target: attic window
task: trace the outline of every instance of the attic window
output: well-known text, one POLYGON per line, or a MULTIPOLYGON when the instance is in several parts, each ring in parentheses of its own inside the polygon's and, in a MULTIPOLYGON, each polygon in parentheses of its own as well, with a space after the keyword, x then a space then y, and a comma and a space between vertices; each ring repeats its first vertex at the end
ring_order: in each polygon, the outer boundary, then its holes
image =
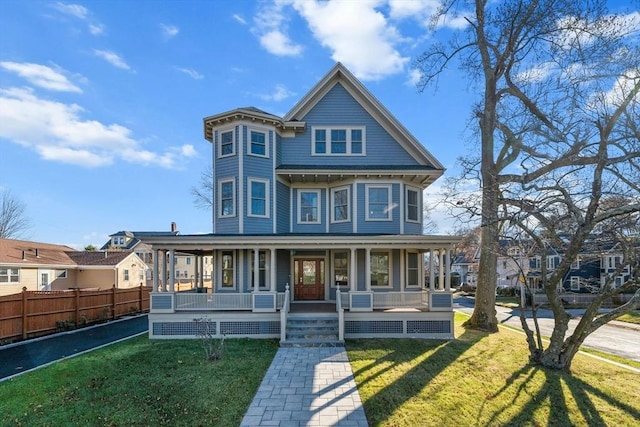
POLYGON ((365 154, 365 127, 312 127, 312 155, 335 155, 347 156, 356 155, 360 156, 365 154))

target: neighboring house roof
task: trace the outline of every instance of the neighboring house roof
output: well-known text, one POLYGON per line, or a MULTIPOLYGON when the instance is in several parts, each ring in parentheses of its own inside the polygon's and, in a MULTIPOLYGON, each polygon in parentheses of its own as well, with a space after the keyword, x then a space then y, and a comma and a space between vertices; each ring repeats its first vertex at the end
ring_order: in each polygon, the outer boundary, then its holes
POLYGON ((79 266, 116 266, 128 257, 134 255, 130 252, 121 252, 118 251, 114 252, 76 252, 68 253, 69 257, 79 266))
POLYGON ((76 250, 66 245, 60 245, 28 241, 9 239, 0 239, 0 264, 6 265, 23 266, 35 266, 39 265, 56 266, 74 266, 74 261, 69 257, 68 252, 72 252, 76 250))
POLYGON ((108 236, 111 238, 99 249, 103 251, 108 249, 112 247, 111 242, 113 237, 126 237, 132 239, 124 246, 118 246, 119 249, 126 250, 132 250, 141 242, 141 238, 150 237, 161 237, 174 236, 180 233, 177 231, 119 231, 115 233, 108 236))

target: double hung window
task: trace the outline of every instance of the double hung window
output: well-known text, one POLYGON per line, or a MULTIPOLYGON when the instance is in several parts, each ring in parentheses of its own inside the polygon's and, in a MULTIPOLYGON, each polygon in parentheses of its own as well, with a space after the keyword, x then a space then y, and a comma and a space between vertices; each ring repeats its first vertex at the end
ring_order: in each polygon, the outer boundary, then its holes
POLYGON ((339 187, 331 190, 332 198, 332 222, 342 222, 349 221, 350 217, 349 188, 347 187, 339 187))
POLYGON ((319 223, 319 212, 320 190, 300 190, 298 199, 299 205, 298 213, 299 212, 298 221, 302 223, 319 223))
POLYGON ((419 193, 417 189, 407 188, 406 195, 406 220, 412 222, 419 222, 419 193))
POLYGON ((232 251, 223 251, 221 258, 221 288, 226 289, 235 287, 234 252, 232 251))
POLYGON ((219 181, 219 217, 231 217, 235 216, 235 179, 228 179, 219 181))
POLYGON ((366 195, 367 215, 366 220, 391 220, 391 204, 390 200, 391 192, 391 187, 387 185, 371 185, 367 187, 366 195))
POLYGON ((220 143, 220 150, 219 157, 231 156, 235 154, 235 147, 234 130, 229 130, 227 131, 221 131, 219 135, 220 143))
POLYGON ((262 131, 250 130, 250 142, 249 153, 253 155, 266 157, 268 156, 267 151, 268 151, 267 144, 267 133, 262 131))
POLYGON ((250 205, 249 216, 268 217, 268 184, 266 180, 248 179, 250 195, 250 205))
POLYGON ((371 287, 388 287, 390 283, 389 280, 389 275, 390 271, 389 268, 390 264, 389 260, 390 260, 388 252, 371 252, 370 258, 371 264, 371 287))

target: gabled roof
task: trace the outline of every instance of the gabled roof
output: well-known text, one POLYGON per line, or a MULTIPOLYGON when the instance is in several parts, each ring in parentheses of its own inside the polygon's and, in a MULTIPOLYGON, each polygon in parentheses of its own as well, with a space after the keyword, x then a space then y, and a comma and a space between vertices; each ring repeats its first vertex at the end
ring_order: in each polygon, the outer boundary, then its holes
POLYGON ((90 266, 116 266, 128 257, 135 255, 131 252, 124 252, 120 251, 108 252, 83 252, 71 252, 67 254, 79 267, 90 266))
MULTIPOLYGON (((120 237, 122 236, 131 239, 125 246, 119 246, 118 248, 126 250, 132 250, 141 242, 141 238, 148 237, 153 237, 155 236, 162 237, 179 235, 179 231, 119 231, 109 236, 110 238, 115 237, 120 237)), ((111 239, 100 248, 100 250, 106 250, 111 247, 111 239)))
POLYGON ((68 246, 37 242, 9 239, 0 239, 0 264, 9 265, 22 265, 27 266, 31 265, 64 266, 74 266, 74 261, 68 256, 68 252, 72 252, 76 250, 68 246))
POLYGON ((388 111, 345 66, 338 62, 284 117, 285 122, 303 121, 306 115, 336 84, 340 83, 361 106, 421 164, 431 166, 444 172, 444 168, 436 158, 432 156, 420 142, 388 111))

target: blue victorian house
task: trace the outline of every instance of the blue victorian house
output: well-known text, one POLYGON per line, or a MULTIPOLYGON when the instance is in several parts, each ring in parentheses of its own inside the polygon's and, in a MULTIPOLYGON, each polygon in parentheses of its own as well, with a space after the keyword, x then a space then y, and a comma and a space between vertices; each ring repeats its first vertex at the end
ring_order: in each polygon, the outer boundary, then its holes
POLYGON ((445 172, 442 166, 342 64, 338 63, 282 118, 249 106, 204 118, 204 137, 212 144, 213 178, 213 234, 145 238, 145 242, 153 246, 155 264, 149 328, 151 338, 195 337, 204 319, 216 336, 279 337, 284 346, 307 342, 338 345, 346 338, 389 337, 453 338, 453 315, 450 285, 450 254, 458 237, 423 235, 423 191, 445 172), (203 288, 200 279, 191 291, 176 292, 172 279, 175 253, 196 255, 196 278, 203 269, 201 258, 213 256, 212 288, 203 288))

